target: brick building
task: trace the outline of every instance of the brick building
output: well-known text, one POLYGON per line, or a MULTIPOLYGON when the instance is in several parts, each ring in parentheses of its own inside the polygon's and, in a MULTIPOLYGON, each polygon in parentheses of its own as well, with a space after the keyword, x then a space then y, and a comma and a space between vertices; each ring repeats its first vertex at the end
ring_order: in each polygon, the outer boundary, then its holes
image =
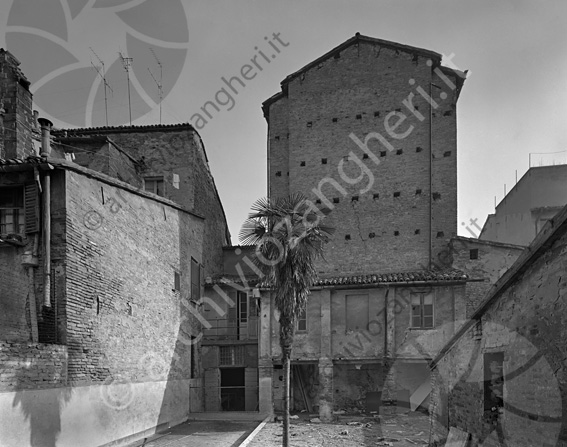
POLYGON ((51 122, 40 119, 41 131, 31 112, 32 96, 15 58, 3 49, 0 53, 1 91, 3 115, 0 152, 0 352, 2 363, 0 374, 0 444, 8 446, 36 445, 40 442, 61 446, 94 446, 130 440, 187 419, 189 412, 203 409, 199 306, 205 275, 222 272, 222 249, 230 240, 223 212, 199 135, 190 125, 154 126, 67 130, 50 133, 51 122))
POLYGON ((565 267, 567 260, 567 207, 547 222, 530 246, 492 287, 480 306, 466 323, 444 347, 432 362, 432 396, 430 408, 433 445, 442 445, 450 430, 464 432, 472 447, 505 445, 522 446, 567 446, 567 434, 565 407, 567 400, 565 377, 567 352, 565 341, 567 323, 565 267))
MULTIPOLYGON (((274 197, 300 192, 310 198, 313 208, 325 213, 336 231, 318 267, 320 276, 298 325, 292 360, 292 409, 318 412, 323 419, 330 419, 333 410, 371 409, 394 402, 414 408, 427 406, 430 383, 428 363, 466 317, 465 285, 470 278, 459 270, 435 268, 437 259, 457 232, 456 185, 456 105, 465 74, 441 65, 441 55, 430 51, 358 35, 353 37, 282 81, 282 91, 262 104, 268 127, 268 195, 274 197)), ((219 351, 207 366, 209 381, 204 390, 222 389, 222 367, 249 368, 246 352, 257 351, 259 411, 265 413, 282 409, 282 375, 278 337, 278 319, 269 289, 259 281, 248 261, 252 255, 248 247, 233 247, 224 251, 228 262, 222 277, 213 277, 206 289, 213 310, 231 330, 208 333, 211 349, 219 351), (247 302, 246 331, 253 320, 259 339, 240 340, 241 309, 230 315, 231 302, 247 302), (226 351, 243 352, 237 365, 222 365, 218 337, 222 334, 226 351)), ((212 408, 222 407, 222 395, 212 392, 212 408)))

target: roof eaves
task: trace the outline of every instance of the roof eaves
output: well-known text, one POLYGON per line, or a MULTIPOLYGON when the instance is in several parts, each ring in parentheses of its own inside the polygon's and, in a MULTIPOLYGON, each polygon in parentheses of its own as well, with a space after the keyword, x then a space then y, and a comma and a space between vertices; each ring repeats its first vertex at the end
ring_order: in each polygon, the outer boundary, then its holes
POLYGON ((498 247, 515 249, 519 250, 523 250, 527 248, 527 246, 520 245, 500 242, 493 241, 480 239, 476 238, 461 236, 456 236, 450 239, 456 240, 493 246, 498 247))
POLYGON ((80 135, 99 135, 109 133, 124 133, 147 132, 157 132, 177 130, 195 130, 193 126, 189 123, 179 123, 177 124, 166 124, 144 125, 116 126, 91 127, 87 128, 77 128, 59 129, 52 132, 55 136, 66 137, 80 135))
POLYGON ((110 185, 124 189, 130 192, 169 206, 183 212, 191 215, 200 219, 204 219, 204 216, 189 210, 166 198, 147 192, 142 189, 136 188, 128 183, 122 181, 110 176, 65 160, 47 157, 48 164, 59 168, 73 171, 89 177, 94 178, 110 185))

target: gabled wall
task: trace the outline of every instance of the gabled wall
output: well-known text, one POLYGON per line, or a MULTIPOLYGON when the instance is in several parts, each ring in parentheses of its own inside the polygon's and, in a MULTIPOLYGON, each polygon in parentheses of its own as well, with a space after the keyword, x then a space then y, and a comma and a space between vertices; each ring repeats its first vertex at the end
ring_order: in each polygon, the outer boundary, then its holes
MULTIPOLYGON (((456 200, 457 194, 456 171, 456 111, 457 91, 449 86, 459 84, 456 73, 448 71, 440 78, 427 56, 391 45, 382 45, 361 40, 283 81, 281 93, 266 101, 264 110, 268 123, 268 176, 269 194, 274 197, 300 192, 315 202, 321 200, 317 207, 333 209, 327 222, 336 229, 333 239, 326 248, 325 261, 318 264, 321 274, 354 274, 422 269, 429 267, 429 235, 431 231, 434 259, 457 229, 456 200), (431 82, 435 100, 430 124, 430 105, 416 89, 429 93, 431 82), (399 127, 389 135, 388 130, 401 118, 399 127), (365 158, 364 143, 373 154, 365 158), (430 169, 430 135, 433 149, 430 169), (430 192, 432 199, 430 216, 430 192)), ((435 66, 440 60, 431 53, 435 66)))

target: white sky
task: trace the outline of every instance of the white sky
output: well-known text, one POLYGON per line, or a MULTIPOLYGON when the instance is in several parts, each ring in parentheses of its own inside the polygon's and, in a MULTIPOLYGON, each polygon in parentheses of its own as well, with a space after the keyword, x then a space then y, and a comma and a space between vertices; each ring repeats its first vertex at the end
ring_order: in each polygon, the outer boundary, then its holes
MULTIPOLYGON (((535 1, 399 0, 255 0, 68 0, 42 0, 41 12, 37 2, 15 0, 27 8, 9 18, 13 1, 0 2, 0 46, 15 53, 40 102, 39 86, 53 79, 51 92, 44 93, 43 103, 67 111, 68 120, 82 113, 91 89, 62 76, 64 55, 50 52, 53 46, 63 47, 85 67, 80 78, 92 84, 97 76, 89 61, 95 60, 90 46, 105 63, 113 94, 109 101, 110 126, 128 123, 125 74, 118 59, 118 50, 133 58, 137 76, 147 90, 134 86, 134 124, 158 124, 160 108, 151 103, 157 98, 157 88, 147 68, 158 78, 159 69, 147 49, 152 46, 164 65, 163 88, 168 94, 162 104, 163 123, 189 122, 192 115, 223 86, 221 78, 234 76, 256 53, 255 47, 270 52, 264 37, 276 32, 288 46, 235 96, 235 106, 229 111, 222 108, 200 132, 205 144, 212 171, 224 205, 234 243, 252 202, 266 194, 266 123, 262 115, 261 103, 279 90, 282 79, 357 33, 423 48, 448 55, 454 53, 453 61, 461 69, 471 70, 458 103, 459 224, 475 217, 481 225, 494 207, 494 197, 501 201, 506 183, 508 191, 528 167, 528 153, 567 151, 567 134, 562 127, 567 124, 567 40, 564 33, 567 4, 564 0, 535 1), (175 5, 182 2, 189 33, 188 42, 184 42, 182 17, 175 5), (128 32, 136 38, 137 46, 125 39, 128 32), (74 19, 70 13, 84 7, 74 19), (172 75, 182 68, 178 80, 172 75)), ((101 88, 94 100, 93 124, 104 125, 104 103, 101 88)), ((537 162, 565 161, 567 153, 533 158, 537 162)), ((50 115, 47 105, 40 115, 51 117, 58 127, 74 127, 67 122, 50 115)), ((470 236, 464 226, 459 225, 459 234, 470 236)))

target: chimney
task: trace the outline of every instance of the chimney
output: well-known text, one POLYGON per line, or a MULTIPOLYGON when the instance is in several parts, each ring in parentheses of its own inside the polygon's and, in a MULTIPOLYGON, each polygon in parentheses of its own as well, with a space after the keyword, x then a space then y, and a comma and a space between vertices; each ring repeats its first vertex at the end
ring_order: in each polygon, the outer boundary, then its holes
POLYGON ((53 123, 47 119, 43 118, 39 118, 38 121, 41 127, 41 139, 42 137, 41 151, 40 156, 50 156, 51 154, 50 136, 51 130, 53 123))
POLYGON ((32 104, 32 95, 29 89, 30 83, 19 69, 20 63, 9 51, 0 48, 0 108, 4 110, 0 114, 0 141, 0 158, 24 158, 34 153, 32 138, 33 121, 32 104))

